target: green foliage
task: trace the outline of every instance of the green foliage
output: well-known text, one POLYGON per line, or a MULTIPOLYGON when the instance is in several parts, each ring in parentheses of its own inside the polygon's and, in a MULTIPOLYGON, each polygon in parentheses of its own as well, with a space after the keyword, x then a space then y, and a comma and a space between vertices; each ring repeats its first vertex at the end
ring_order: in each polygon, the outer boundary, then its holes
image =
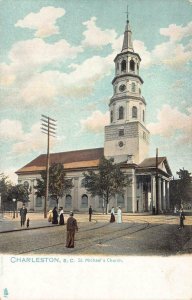
POLYGON ((188 171, 184 169, 180 169, 177 173, 178 176, 179 174, 179 179, 174 179, 171 181, 170 182, 170 199, 172 206, 176 206, 174 205, 181 206, 182 203, 183 204, 191 203, 192 199, 191 191, 192 189, 192 181, 190 175, 191 175, 188 171))
MULTIPOLYGON (((66 173, 65 173, 63 165, 59 163, 54 163, 50 166, 49 171, 49 193, 51 196, 55 196, 58 200, 59 197, 61 197, 73 187, 72 183, 72 179, 66 179, 66 173)), ((37 179, 37 183, 35 187, 36 191, 36 195, 41 196, 45 196, 46 190, 47 171, 42 171, 41 174, 41 178, 43 179, 37 179)))
POLYGON ((9 198, 14 199, 16 199, 16 201, 20 201, 24 203, 28 202, 29 200, 29 194, 30 194, 28 189, 22 184, 18 184, 16 185, 11 187, 9 191, 9 198))
POLYGON ((0 191, 2 202, 2 203, 7 201, 8 200, 9 202, 8 195, 9 197, 9 192, 12 186, 10 181, 9 180, 8 176, 4 175, 4 173, 0 173, 0 191))
POLYGON ((120 166, 121 165, 114 164, 112 159, 107 160, 103 157, 100 161, 97 172, 91 171, 93 170, 86 172, 88 173, 83 173, 84 177, 83 185, 86 189, 93 197, 98 196, 103 198, 105 202, 106 206, 106 211, 107 209, 107 205, 109 201, 109 199, 115 195, 117 193, 122 193, 124 188, 128 186, 130 184, 130 180, 127 175, 126 175, 121 171, 120 166))

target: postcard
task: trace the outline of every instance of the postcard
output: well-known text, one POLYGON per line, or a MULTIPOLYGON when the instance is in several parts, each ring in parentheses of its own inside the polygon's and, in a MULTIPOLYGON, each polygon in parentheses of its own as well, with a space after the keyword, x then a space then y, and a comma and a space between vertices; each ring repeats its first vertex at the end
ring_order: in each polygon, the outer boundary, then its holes
POLYGON ((1 21, 0 38, 0 97, 1 101, 0 120, 1 153, 0 160, 0 300, 47 300, 51 299, 82 300, 150 300, 192 300, 191 272, 192 268, 192 180, 191 147, 192 112, 191 99, 192 45, 192 0, 128 0, 0 0, 0 17, 1 21))

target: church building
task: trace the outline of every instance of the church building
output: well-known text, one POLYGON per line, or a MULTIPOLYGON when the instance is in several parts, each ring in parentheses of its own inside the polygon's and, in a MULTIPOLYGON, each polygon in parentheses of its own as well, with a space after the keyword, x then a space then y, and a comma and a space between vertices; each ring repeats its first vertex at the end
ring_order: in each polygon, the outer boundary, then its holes
MULTIPOLYGON (((140 65, 141 59, 138 53, 134 52, 132 40, 132 34, 128 18, 127 20, 124 35, 122 50, 114 59, 115 67, 115 76, 112 81, 113 89, 113 95, 109 102, 110 120, 110 124, 105 127, 105 137, 104 148, 89 149, 57 153, 50 154, 50 163, 62 163, 66 172, 67 178, 72 178, 73 184, 72 190, 59 200, 59 206, 63 206, 64 211, 74 210, 86 213, 90 204, 95 212, 103 212, 103 199, 98 197, 91 197, 83 186, 83 172, 90 170, 97 171, 100 159, 104 156, 107 158, 113 158, 114 162, 121 165, 121 170, 128 175, 131 180, 131 184, 125 188, 124 193, 115 195, 109 202, 109 208, 121 206, 123 212, 149 212, 155 209, 160 212, 170 209, 169 196, 169 184, 172 174, 166 157, 148 157, 149 145, 149 132, 146 127, 146 102, 142 94, 142 89, 143 81, 140 75, 140 65)), ((21 183, 30 188, 30 200, 27 204, 28 209, 32 211, 43 211, 44 207, 44 198, 36 196, 34 187, 36 183, 36 179, 41 177, 40 172, 46 169, 46 154, 42 154, 16 172, 18 176, 18 183, 21 183)), ((47 204, 48 209, 52 208, 56 205, 56 201, 50 197, 47 204)))

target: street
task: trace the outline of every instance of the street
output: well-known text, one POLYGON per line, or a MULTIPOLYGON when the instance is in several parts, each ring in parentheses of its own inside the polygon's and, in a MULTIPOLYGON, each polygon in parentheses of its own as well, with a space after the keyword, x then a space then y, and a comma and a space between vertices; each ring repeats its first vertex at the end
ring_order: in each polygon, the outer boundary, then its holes
POLYGON ((27 230, 9 232, 0 234, 0 252, 4 254, 55 254, 64 255, 68 254, 81 255, 133 255, 146 256, 150 255, 165 256, 185 254, 192 253, 190 238, 192 237, 192 217, 188 215, 184 229, 178 230, 178 216, 163 215, 157 216, 137 216, 123 215, 123 224, 109 223, 109 215, 93 215, 92 222, 88 222, 88 216, 84 214, 78 214, 74 216, 77 220, 79 229, 75 236, 75 249, 69 249, 65 247, 66 235, 66 225, 49 227, 32 230, 27 230))

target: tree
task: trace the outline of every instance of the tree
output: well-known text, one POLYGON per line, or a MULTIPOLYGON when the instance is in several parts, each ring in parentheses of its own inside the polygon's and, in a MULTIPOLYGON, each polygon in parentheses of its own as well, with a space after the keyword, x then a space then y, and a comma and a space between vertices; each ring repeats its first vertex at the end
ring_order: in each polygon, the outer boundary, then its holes
POLYGON ((1 202, 1 206, 0 208, 3 208, 7 202, 10 202, 10 199, 8 198, 9 194, 9 192, 12 186, 10 181, 8 177, 4 173, 0 173, 0 186, 1 202))
POLYGON ((107 215, 107 209, 110 198, 114 196, 117 193, 122 193, 124 188, 128 186, 131 182, 131 181, 128 176, 123 173, 120 168, 120 165, 114 164, 112 159, 107 160, 107 159, 103 157, 100 161, 98 168, 98 172, 95 172, 91 170, 86 173, 84 171, 83 175, 84 175, 83 185, 86 189, 92 196, 93 197, 98 196, 103 198, 105 203, 105 209, 107 215))
POLYGON ((180 206, 184 204, 188 204, 191 203, 192 199, 191 192, 192 186, 191 173, 187 172, 189 171, 183 168, 176 172, 179 177, 179 179, 173 179, 170 183, 170 200, 172 204, 172 206, 176 206, 174 205, 180 206))
MULTIPOLYGON (((52 197, 56 197, 57 204, 60 197, 61 197, 73 187, 72 180, 73 179, 66 179, 66 174, 63 165, 60 163, 54 163, 50 166, 49 173, 49 193, 52 197)), ((37 183, 35 187, 36 191, 36 195, 40 197, 45 196, 46 190, 46 186, 47 172, 42 170, 41 175, 41 179, 37 179, 37 183)))
POLYGON ((30 191, 22 184, 16 184, 18 185, 11 186, 9 190, 8 197, 11 199, 16 199, 17 202, 20 201, 24 203, 28 202, 29 201, 29 197, 30 191))

